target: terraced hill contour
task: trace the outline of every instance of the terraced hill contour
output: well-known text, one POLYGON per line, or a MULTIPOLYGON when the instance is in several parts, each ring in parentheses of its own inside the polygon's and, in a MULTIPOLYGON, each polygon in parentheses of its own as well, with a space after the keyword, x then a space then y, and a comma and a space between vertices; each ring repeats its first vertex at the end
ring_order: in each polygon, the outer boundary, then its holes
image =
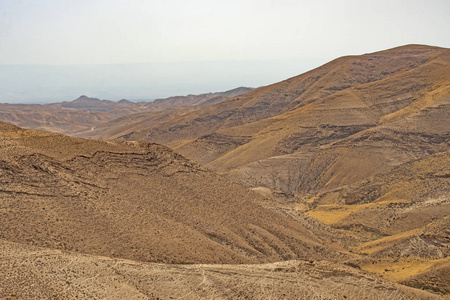
POLYGON ((263 87, 212 106, 185 115, 146 130, 142 130, 122 136, 122 140, 141 140, 162 143, 174 148, 184 155, 201 163, 214 170, 229 174, 231 178, 252 187, 264 186, 273 189, 306 194, 315 194, 356 182, 406 162, 449 149, 450 131, 450 49, 417 45, 410 45, 365 55, 342 57, 309 72, 269 86, 263 87))
POLYGON ((180 263, 235 263, 266 262, 298 258, 325 258, 336 261, 347 256, 323 245, 320 239, 298 223, 264 207, 264 198, 187 160, 166 147, 154 144, 134 142, 124 143, 80 139, 39 131, 25 130, 0 122, 0 239, 51 248, 145 261, 180 263))

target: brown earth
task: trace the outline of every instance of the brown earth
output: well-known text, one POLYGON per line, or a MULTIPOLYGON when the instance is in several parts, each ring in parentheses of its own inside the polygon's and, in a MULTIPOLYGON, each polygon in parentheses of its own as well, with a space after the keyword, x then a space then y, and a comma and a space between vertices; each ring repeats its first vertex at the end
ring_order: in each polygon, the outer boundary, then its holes
POLYGON ((349 242, 346 248, 351 251, 365 256, 351 261, 365 270, 381 275, 387 279, 423 289, 449 294, 448 283, 450 279, 448 269, 450 262, 450 151, 428 156, 394 168, 388 172, 380 174, 352 185, 312 197, 304 210, 310 216, 338 230, 346 230, 360 237, 349 242))
POLYGON ((448 280, 450 277, 450 263, 446 263, 448 264, 438 266, 434 269, 425 272, 411 277, 401 283, 408 285, 408 286, 419 287, 425 290, 437 292, 442 293, 448 295, 450 294, 450 281, 448 280))
MULTIPOLYGON (((361 239, 362 233, 321 224, 285 203, 292 198, 282 192, 263 197, 191 162, 164 146, 139 142, 107 142, 81 139, 40 131, 24 130, 0 121, 0 275, 3 279, 0 285, 0 296, 4 298, 105 298, 157 298, 182 297, 187 299, 199 297, 236 298, 295 298, 302 297, 339 299, 343 298, 438 299, 434 295, 388 282, 353 268, 358 265, 365 269, 364 259, 353 249, 361 239), (144 262, 185 263, 215 263, 215 265, 186 265, 149 264, 144 262), (262 263, 303 258, 295 261, 248 265, 244 263, 262 263), (345 250, 345 241, 350 242, 354 253, 345 250), (348 261, 349 266, 335 264, 348 261), (238 262, 245 265, 225 265, 238 262)), ((416 282, 428 282, 425 271, 412 278, 403 278, 403 282, 445 294, 447 289, 430 289, 416 282)), ((427 228, 426 234, 435 238, 447 224, 427 228)), ((427 267, 426 271, 435 276, 442 274, 440 269, 427 267)), ((445 180, 445 174, 439 169, 436 174, 445 180)))
POLYGON ((0 238, 7 268, 11 286, 24 295, 32 295, 31 288, 24 291, 17 289, 17 281, 30 281, 25 273, 11 271, 17 263, 10 254, 22 251, 18 259, 23 268, 51 274, 67 259, 89 275, 73 275, 79 288, 73 289, 59 279, 44 275, 41 291, 51 291, 63 298, 67 295, 120 298, 123 292, 138 297, 169 297, 302 298, 423 298, 435 296, 392 284, 387 288, 385 279, 449 296, 450 212, 450 54, 449 49, 416 45, 410 45, 371 54, 340 58, 312 71, 276 84, 258 89, 202 109, 181 107, 165 108, 160 111, 128 115, 90 132, 93 138, 163 142, 207 167, 201 167, 163 146, 141 142, 102 142, 20 129, 0 122, 0 238), (214 263, 221 265, 196 265, 190 266, 149 264, 141 262, 214 263), (28 251, 55 251, 43 262, 28 251), (265 265, 223 265, 227 263, 269 263, 265 265), (96 276, 111 269, 118 275, 96 276), (59 249, 64 252, 35 248, 28 245, 59 249), (76 251, 110 258, 82 255, 76 251), (224 178, 206 169, 222 172, 224 178), (123 264, 118 258, 133 259, 123 264), (291 258, 297 261, 273 263, 291 258), (274 277, 276 269, 285 275, 274 277), (101 265, 100 269, 90 269, 93 264, 101 265), (308 262, 297 259, 325 260, 308 262), (337 275, 323 276, 323 272, 337 275), (117 287, 117 295, 110 292, 117 287))
POLYGON ((299 223, 266 207, 267 199, 189 161, 166 147, 154 144, 134 142, 122 143, 80 139, 39 131, 25 130, 0 122, 0 239, 58 249, 145 261, 173 263, 242 263, 271 262, 281 260, 301 258, 328 259, 334 261, 345 259, 346 255, 324 245, 321 239, 299 223))
POLYGON ((322 261, 306 261, 298 260, 266 264, 238 265, 178 265, 158 264, 98 256, 70 253, 63 251, 27 246, 0 240, 0 298, 5 299, 223 299, 391 299, 442 299, 436 295, 399 285, 372 276, 353 268, 322 261))

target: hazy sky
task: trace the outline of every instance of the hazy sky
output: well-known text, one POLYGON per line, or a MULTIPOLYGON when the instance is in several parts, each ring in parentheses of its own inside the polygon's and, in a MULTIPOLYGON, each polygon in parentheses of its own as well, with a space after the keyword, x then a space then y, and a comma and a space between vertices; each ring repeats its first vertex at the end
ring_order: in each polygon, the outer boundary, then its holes
POLYGON ((248 0, 207 1, 202 0, 25 0, 0 0, 0 65, 64 65, 36 72, 36 66, 6 66, 0 67, 0 79, 6 79, 10 84, 0 83, 0 102, 19 100, 29 101, 46 99, 46 91, 54 90, 49 99, 80 94, 87 90, 84 75, 88 74, 93 96, 103 97, 100 90, 95 91, 96 82, 103 83, 106 89, 115 87, 114 82, 120 82, 123 88, 104 96, 117 99, 134 97, 151 98, 183 93, 194 93, 233 88, 237 78, 229 78, 242 67, 244 75, 236 74, 242 82, 236 84, 258 86, 282 80, 301 73, 342 55, 361 54, 413 43, 450 47, 450 0, 375 0, 340 1, 248 0), (133 75, 121 77, 119 71, 109 85, 105 83, 109 66, 99 67, 95 77, 86 65, 111 64, 134 65, 127 71, 141 73, 140 81, 133 75), (86 72, 70 72, 75 67, 66 65, 83 65, 86 72), (203 62, 203 68, 188 69, 198 62, 203 62), (198 78, 210 79, 203 86, 198 78), (179 83, 185 83, 185 89, 175 88, 179 83), (153 85, 160 87, 153 91, 148 88, 153 85), (171 80, 170 73, 180 80, 171 80), (31 76, 29 72, 35 72, 40 76, 31 76), (195 84, 188 84, 195 77, 195 84))

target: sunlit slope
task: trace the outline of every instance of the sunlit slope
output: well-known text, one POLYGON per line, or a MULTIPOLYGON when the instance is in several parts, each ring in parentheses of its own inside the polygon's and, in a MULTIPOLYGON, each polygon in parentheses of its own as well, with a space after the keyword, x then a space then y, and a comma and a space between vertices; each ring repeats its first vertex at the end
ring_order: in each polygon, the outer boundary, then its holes
POLYGON ((263 262, 304 257, 328 258, 334 261, 345 256, 321 245, 321 241, 299 224, 264 207, 264 198, 209 171, 203 169, 164 146, 139 142, 119 143, 80 139, 38 131, 24 130, 0 122, 0 238, 11 241, 59 249, 146 261, 192 263, 224 263, 263 262))
POLYGON ((243 298, 254 299, 382 299, 441 299, 436 295, 389 282, 353 268, 322 261, 300 260, 262 264, 224 265, 218 264, 182 265, 157 264, 107 257, 65 252, 8 242, 0 240, 0 257, 2 258, 0 298, 37 299, 59 298, 64 299, 194 299, 239 299, 243 298))
POLYGON ((122 137, 128 140, 141 140, 159 142, 173 147, 184 155, 220 172, 230 173, 232 178, 250 186, 261 186, 293 192, 313 194, 356 182, 410 160, 448 149, 450 85, 450 54, 449 49, 417 45, 409 45, 380 52, 358 56, 342 57, 314 70, 275 84, 261 88, 195 112, 190 113, 147 130, 140 130, 122 137))

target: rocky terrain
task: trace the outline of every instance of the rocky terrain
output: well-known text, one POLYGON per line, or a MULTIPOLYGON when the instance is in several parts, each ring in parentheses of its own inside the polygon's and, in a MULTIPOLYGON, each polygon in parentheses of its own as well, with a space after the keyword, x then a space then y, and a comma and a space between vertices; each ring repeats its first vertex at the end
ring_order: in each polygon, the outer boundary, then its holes
POLYGON ((140 142, 108 142, 80 139, 42 131, 25 130, 5 123, 0 123, 0 266, 0 297, 9 299, 54 298, 116 298, 151 299, 212 297, 225 299, 231 296, 238 298, 296 298, 300 297, 341 299, 347 298, 433 299, 434 295, 391 283, 340 263, 351 260, 356 261, 364 258, 343 248, 341 241, 355 239, 356 235, 332 232, 333 228, 303 216, 293 217, 293 211, 275 197, 262 197, 259 193, 248 190, 191 162, 164 146, 140 142), (196 263, 198 265, 172 265, 175 264, 196 263), (274 263, 246 265, 245 263, 268 263, 274 263), (229 265, 237 262, 244 265, 229 265))
POLYGON ((328 259, 334 261, 344 259, 346 255, 324 245, 322 241, 302 225, 265 207, 265 198, 194 164, 166 147, 154 144, 134 142, 124 143, 78 139, 46 132, 25 130, 1 123, 0 133, 0 239, 58 249, 145 261, 171 263, 233 263, 268 262, 299 258, 328 259))
MULTIPOLYGON (((0 121, 0 295, 0 299, 73 298, 191 299, 206 298, 229 299, 437 299, 450 296, 450 49, 418 45, 409 45, 375 53, 340 58, 305 74, 242 94, 245 90, 237 89, 225 95, 209 94, 154 101, 151 110, 103 119, 95 129, 84 127, 70 134, 92 138, 86 139, 41 131, 22 129, 0 121)), ((60 104, 81 114, 116 114, 127 101, 111 104, 107 100, 84 99, 60 104)))
POLYGON ((306 201, 307 207, 304 211, 310 216, 337 229, 343 229, 359 235, 358 239, 349 243, 347 247, 350 251, 363 254, 363 258, 359 258, 353 262, 368 271, 376 273, 388 279, 418 287, 448 294, 449 290, 449 278, 448 269, 450 261, 450 151, 429 156, 397 167, 388 172, 369 178, 358 183, 313 197, 306 201))
POLYGON ((10 299, 62 298, 67 299, 210 299, 369 299, 440 299, 437 295, 395 284, 374 277, 350 267, 319 261, 290 261, 267 264, 237 265, 180 265, 147 263, 122 259, 71 253, 65 251, 37 248, 4 241, 0 241, 0 274, 2 281, 0 288, 0 297, 10 299))
POLYGON ((163 143, 233 180, 265 195, 282 196, 281 205, 275 208, 293 217, 306 212, 309 216, 338 230, 330 234, 331 229, 309 224, 301 216, 296 219, 323 236, 327 235, 349 251, 363 255, 352 262, 364 269, 392 280, 447 294, 449 245, 448 221, 450 192, 448 154, 450 146, 450 53, 448 49, 417 45, 410 45, 371 54, 340 58, 312 71, 276 84, 258 89, 201 110, 195 111, 158 125, 121 136, 120 140, 142 140, 163 143))

